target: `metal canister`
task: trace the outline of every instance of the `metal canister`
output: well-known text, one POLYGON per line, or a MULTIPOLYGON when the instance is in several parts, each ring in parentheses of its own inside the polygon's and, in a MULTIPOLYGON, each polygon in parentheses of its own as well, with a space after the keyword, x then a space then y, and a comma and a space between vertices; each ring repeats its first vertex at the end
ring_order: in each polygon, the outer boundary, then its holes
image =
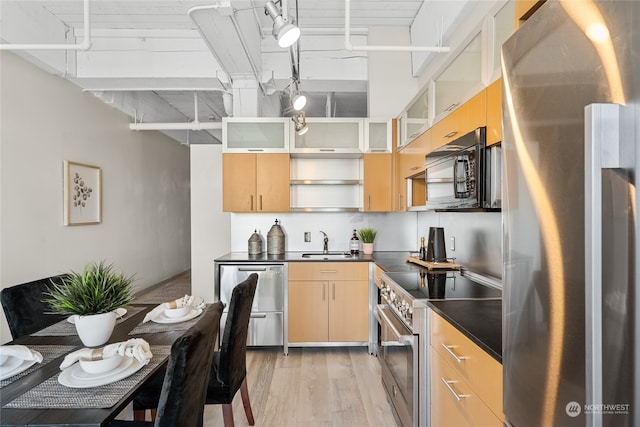
POLYGON ((248 255, 260 255, 263 251, 263 242, 262 238, 258 232, 255 229, 254 232, 250 237, 248 241, 248 255))
POLYGON ((276 219, 274 224, 269 231, 267 235, 267 254, 271 255, 285 254, 285 236, 283 231, 281 227, 278 223, 278 220, 276 219))

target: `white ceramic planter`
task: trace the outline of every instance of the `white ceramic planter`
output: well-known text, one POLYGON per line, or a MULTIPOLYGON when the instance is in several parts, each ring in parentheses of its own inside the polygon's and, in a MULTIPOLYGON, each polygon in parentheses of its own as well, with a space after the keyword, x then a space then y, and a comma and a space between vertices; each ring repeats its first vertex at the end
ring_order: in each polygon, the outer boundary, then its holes
POLYGON ((373 253, 373 243, 363 243, 363 253, 369 255, 373 253))
POLYGON ((78 335, 85 346, 90 347, 96 347, 105 344, 109 339, 114 329, 117 317, 115 312, 111 312, 101 314, 84 316, 74 315, 74 321, 78 335))

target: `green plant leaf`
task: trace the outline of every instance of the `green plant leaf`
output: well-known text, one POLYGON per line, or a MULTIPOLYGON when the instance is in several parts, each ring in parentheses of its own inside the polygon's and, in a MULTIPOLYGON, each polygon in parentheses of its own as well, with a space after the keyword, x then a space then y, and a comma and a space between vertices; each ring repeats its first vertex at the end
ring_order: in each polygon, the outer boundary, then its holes
POLYGON ((44 295, 49 298, 42 299, 50 307, 52 312, 65 315, 89 315, 106 313, 127 305, 134 300, 131 288, 133 276, 127 277, 120 273, 113 272, 113 264, 105 265, 104 260, 99 263, 86 264, 81 274, 73 271, 62 276, 60 283, 51 282, 44 295))

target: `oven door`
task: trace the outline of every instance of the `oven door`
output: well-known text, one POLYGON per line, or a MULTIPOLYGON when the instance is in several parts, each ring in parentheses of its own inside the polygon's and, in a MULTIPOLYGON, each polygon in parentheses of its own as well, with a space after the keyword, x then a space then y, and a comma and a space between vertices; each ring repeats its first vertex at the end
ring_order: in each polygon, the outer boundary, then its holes
POLYGON ((381 366, 383 384, 396 412, 397 416, 403 427, 410 427, 417 425, 418 393, 418 336, 414 335, 396 316, 387 305, 378 305, 377 309, 380 328, 379 355, 381 366))

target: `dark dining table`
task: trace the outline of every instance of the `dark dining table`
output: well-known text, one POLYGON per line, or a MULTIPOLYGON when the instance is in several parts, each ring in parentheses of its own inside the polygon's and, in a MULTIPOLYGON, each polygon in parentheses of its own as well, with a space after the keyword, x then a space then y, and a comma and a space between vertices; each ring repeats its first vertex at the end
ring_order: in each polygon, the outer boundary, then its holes
POLYGON ((133 399, 137 390, 159 370, 166 366, 171 346, 200 316, 185 322, 169 324, 160 324, 152 322, 142 323, 145 314, 154 308, 156 304, 134 304, 126 308, 129 312, 117 323, 109 343, 125 341, 132 338, 142 338, 150 344, 153 357, 147 365, 129 377, 106 385, 88 388, 73 388, 64 386, 56 380, 61 371, 59 367, 65 356, 71 352, 84 347, 76 333, 73 325, 64 320, 33 334, 19 338, 7 344, 20 344, 41 352, 44 358, 42 363, 34 365, 23 373, 0 381, 0 426, 105 426, 116 417, 133 399))

